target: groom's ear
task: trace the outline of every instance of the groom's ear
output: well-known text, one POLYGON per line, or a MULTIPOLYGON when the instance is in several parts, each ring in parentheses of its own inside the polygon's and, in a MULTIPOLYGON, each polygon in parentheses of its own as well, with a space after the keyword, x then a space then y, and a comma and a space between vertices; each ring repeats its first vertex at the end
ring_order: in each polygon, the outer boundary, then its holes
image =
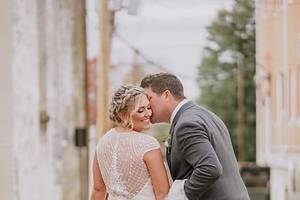
POLYGON ((166 99, 169 99, 171 96, 172 95, 170 91, 169 90, 165 90, 163 94, 166 99))

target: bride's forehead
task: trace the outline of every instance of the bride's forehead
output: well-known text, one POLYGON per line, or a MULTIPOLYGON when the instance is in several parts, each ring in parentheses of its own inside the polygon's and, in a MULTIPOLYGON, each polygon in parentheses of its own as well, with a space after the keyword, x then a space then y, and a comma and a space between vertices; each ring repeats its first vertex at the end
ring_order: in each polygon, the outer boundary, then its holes
POLYGON ((146 95, 140 95, 140 96, 136 98, 135 103, 135 107, 144 106, 149 104, 149 101, 146 95))
POLYGON ((135 102, 138 103, 145 103, 149 102, 148 97, 144 94, 142 94, 138 96, 137 97, 135 102))

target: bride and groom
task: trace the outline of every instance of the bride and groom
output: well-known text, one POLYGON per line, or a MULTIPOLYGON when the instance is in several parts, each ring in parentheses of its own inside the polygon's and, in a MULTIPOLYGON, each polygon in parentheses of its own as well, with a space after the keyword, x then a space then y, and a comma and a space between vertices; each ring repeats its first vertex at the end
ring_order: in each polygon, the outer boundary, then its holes
POLYGON ((110 118, 116 125, 104 135, 98 143, 94 159, 93 168, 94 188, 93 186, 92 200, 108 199, 113 200, 217 200, 249 200, 249 196, 241 178, 228 131, 221 119, 211 112, 186 99, 183 92, 183 86, 177 77, 167 72, 146 76, 141 83, 141 87, 131 86, 121 86, 113 95, 110 106, 110 118), (166 122, 171 124, 169 145, 167 149, 167 161, 172 178, 174 182, 170 185, 159 144, 156 139, 140 132, 150 128, 150 123, 166 122))

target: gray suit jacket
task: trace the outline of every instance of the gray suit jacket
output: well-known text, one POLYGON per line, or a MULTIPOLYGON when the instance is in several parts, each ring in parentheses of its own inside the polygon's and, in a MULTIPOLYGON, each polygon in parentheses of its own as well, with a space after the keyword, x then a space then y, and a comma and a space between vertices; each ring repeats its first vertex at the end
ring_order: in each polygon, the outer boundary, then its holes
POLYGON ((189 200, 250 200, 249 196, 245 186, 241 178, 228 131, 221 119, 211 112, 204 108, 197 106, 192 102, 188 102, 179 109, 171 125, 170 134, 171 134, 170 145, 167 150, 167 159, 173 180, 181 180, 186 179, 184 186, 185 193, 189 200))

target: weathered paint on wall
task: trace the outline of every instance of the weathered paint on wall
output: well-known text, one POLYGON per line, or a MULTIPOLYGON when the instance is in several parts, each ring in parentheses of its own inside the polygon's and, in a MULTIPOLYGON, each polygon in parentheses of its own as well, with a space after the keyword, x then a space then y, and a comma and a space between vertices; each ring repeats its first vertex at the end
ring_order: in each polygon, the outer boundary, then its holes
POLYGON ((281 1, 277 0, 261 0, 256 2, 257 53, 257 72, 256 76, 257 86, 257 162, 263 165, 267 165, 271 167, 271 200, 279 200, 300 199, 300 181, 298 177, 300 170, 300 85, 300 23, 298 19, 300 18, 300 0, 285 0, 281 1))
POLYGON ((0 40, 0 139, 0 164, 1 168, 0 173, 0 199, 13 199, 13 182, 14 178, 13 167, 14 165, 13 148, 12 144, 13 140, 13 104, 12 81, 12 56, 13 52, 12 43, 12 37, 13 27, 12 25, 13 17, 12 13, 13 3, 12 1, 0 1, 0 31, 1 35, 0 40))
MULTIPOLYGON (((7 193, 1 193, 1 199, 32 200, 48 199, 54 200, 73 199, 71 200, 87 199, 87 147, 80 149, 74 146, 74 135, 76 128, 85 128, 86 124, 85 91, 85 62, 86 58, 84 20, 85 1, 59 0, 51 1, 30 0, 26 1, 16 0, 10 1, 1 2, 1 8, 7 8, 7 6, 2 7, 2 5, 9 2, 12 11, 10 21, 5 29, 11 32, 8 41, 11 45, 11 54, 5 54, 7 64, 5 70, 2 69, 2 47, 1 51, 1 79, 7 83, 1 86, 1 97, 4 90, 6 98, 1 98, 1 112, 0 116, 7 121, 1 121, 1 141, 0 145, 1 151, 0 156, 1 160, 1 190, 5 189, 7 193), (2 180, 2 172, 7 174, 2 180), (5 187, 2 187, 2 181, 5 181, 5 187), (43 118, 46 123, 39 123, 43 118), (8 161, 2 165, 3 160, 8 161)), ((9 45, 4 48, 9 51, 9 45)), ((3 38, 1 30, 1 43, 3 38)))

